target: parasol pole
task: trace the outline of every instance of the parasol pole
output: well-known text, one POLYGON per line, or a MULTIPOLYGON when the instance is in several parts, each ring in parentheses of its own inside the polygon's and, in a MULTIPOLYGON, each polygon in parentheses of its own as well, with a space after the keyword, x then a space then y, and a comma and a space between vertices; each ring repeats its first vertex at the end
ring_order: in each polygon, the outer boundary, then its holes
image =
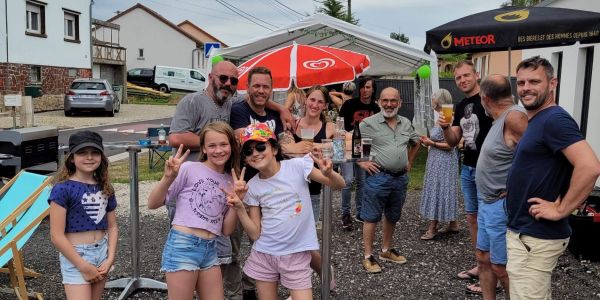
MULTIPOLYGON (((508 47, 508 75, 509 85, 511 86, 511 90, 512 92, 512 88, 511 71, 511 60, 512 56, 511 51, 511 47, 508 47)), ((513 101, 516 105, 518 102, 518 101, 516 97, 514 97, 513 101)))

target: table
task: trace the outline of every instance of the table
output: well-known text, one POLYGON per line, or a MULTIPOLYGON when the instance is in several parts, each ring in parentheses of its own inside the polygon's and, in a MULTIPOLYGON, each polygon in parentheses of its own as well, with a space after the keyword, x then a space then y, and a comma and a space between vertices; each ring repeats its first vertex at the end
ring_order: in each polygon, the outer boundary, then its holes
POLYGON ((140 243, 139 238, 139 205, 138 166, 138 154, 141 150, 141 146, 137 145, 131 145, 120 143, 105 143, 105 148, 125 148, 129 152, 130 186, 130 227, 131 255, 132 273, 131 277, 122 278, 108 282, 105 287, 108 288, 122 288, 123 290, 118 299, 125 299, 135 291, 139 289, 153 289, 166 290, 167 287, 165 283, 155 280, 141 277, 139 270, 139 247, 140 243))
MULTIPOLYGON (((330 245, 331 243, 332 215, 332 191, 330 187, 326 185, 323 185, 323 203, 322 208, 323 212, 322 231, 322 245, 321 254, 322 258, 321 263, 321 299, 328 300, 330 299, 330 271, 331 259, 330 255, 331 251, 330 245)), ((352 158, 351 151, 345 151, 345 160, 334 160, 332 161, 334 165, 338 165, 347 162, 367 161, 369 158, 352 158)))

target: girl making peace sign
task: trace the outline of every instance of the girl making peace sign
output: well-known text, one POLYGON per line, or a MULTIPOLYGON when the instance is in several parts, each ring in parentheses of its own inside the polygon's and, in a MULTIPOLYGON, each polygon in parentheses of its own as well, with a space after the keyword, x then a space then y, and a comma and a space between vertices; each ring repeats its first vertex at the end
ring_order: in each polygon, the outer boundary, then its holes
POLYGON ((180 146, 175 156, 169 158, 166 163, 163 177, 152 191, 148 199, 148 207, 153 210, 165 204, 166 199, 176 199, 176 212, 163 252, 161 270, 165 272, 169 299, 192 299, 195 291, 200 299, 206 300, 217 299, 222 300, 224 295, 221 271, 217 264, 216 237, 222 235, 229 235, 234 231, 237 221, 237 214, 228 208, 222 187, 231 188, 233 183, 231 174, 235 174, 235 170, 239 163, 239 150, 231 127, 223 122, 216 122, 205 125, 200 134, 200 143, 201 153, 199 162, 184 162, 190 150, 182 154, 184 148, 180 146))
POLYGON ((282 285, 290 290, 292 299, 312 299, 311 266, 311 256, 318 255, 319 244, 318 243, 308 186, 308 181, 313 180, 332 187, 334 189, 340 189, 346 185, 342 177, 332 170, 332 161, 315 158, 312 154, 302 157, 282 161, 280 147, 273 133, 266 124, 260 123, 248 126, 241 135, 242 155, 246 164, 257 170, 258 174, 248 181, 246 193, 245 181, 237 180, 233 193, 228 193, 228 203, 233 206, 247 234, 254 242, 251 252, 244 266, 244 272, 250 277, 255 279, 260 300, 277 300, 277 284, 280 280, 282 285), (244 207, 244 203, 249 206, 249 214, 244 207), (313 162, 317 162, 319 169, 313 167, 313 162))

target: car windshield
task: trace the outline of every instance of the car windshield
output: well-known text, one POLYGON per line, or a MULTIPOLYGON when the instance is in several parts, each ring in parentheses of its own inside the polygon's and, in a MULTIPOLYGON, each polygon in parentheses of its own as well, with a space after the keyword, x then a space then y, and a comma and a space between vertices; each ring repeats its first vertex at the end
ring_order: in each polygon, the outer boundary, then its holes
POLYGON ((104 83, 98 82, 75 82, 71 85, 71 89, 76 90, 106 90, 104 83))

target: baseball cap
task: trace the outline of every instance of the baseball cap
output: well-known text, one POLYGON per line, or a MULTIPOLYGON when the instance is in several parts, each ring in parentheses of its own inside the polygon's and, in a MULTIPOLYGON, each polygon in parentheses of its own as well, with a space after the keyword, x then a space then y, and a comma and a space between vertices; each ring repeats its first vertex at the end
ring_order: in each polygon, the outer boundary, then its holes
POLYGON ((246 127, 240 135, 240 140, 243 146, 247 141, 254 140, 252 141, 266 142, 270 139, 277 140, 274 134, 267 124, 263 123, 255 123, 257 124, 252 124, 246 127))
POLYGON ((103 142, 102 138, 98 133, 87 130, 83 130, 85 131, 80 131, 73 134, 69 137, 69 153, 75 153, 80 150, 86 147, 92 147, 98 150, 103 151, 103 142))

